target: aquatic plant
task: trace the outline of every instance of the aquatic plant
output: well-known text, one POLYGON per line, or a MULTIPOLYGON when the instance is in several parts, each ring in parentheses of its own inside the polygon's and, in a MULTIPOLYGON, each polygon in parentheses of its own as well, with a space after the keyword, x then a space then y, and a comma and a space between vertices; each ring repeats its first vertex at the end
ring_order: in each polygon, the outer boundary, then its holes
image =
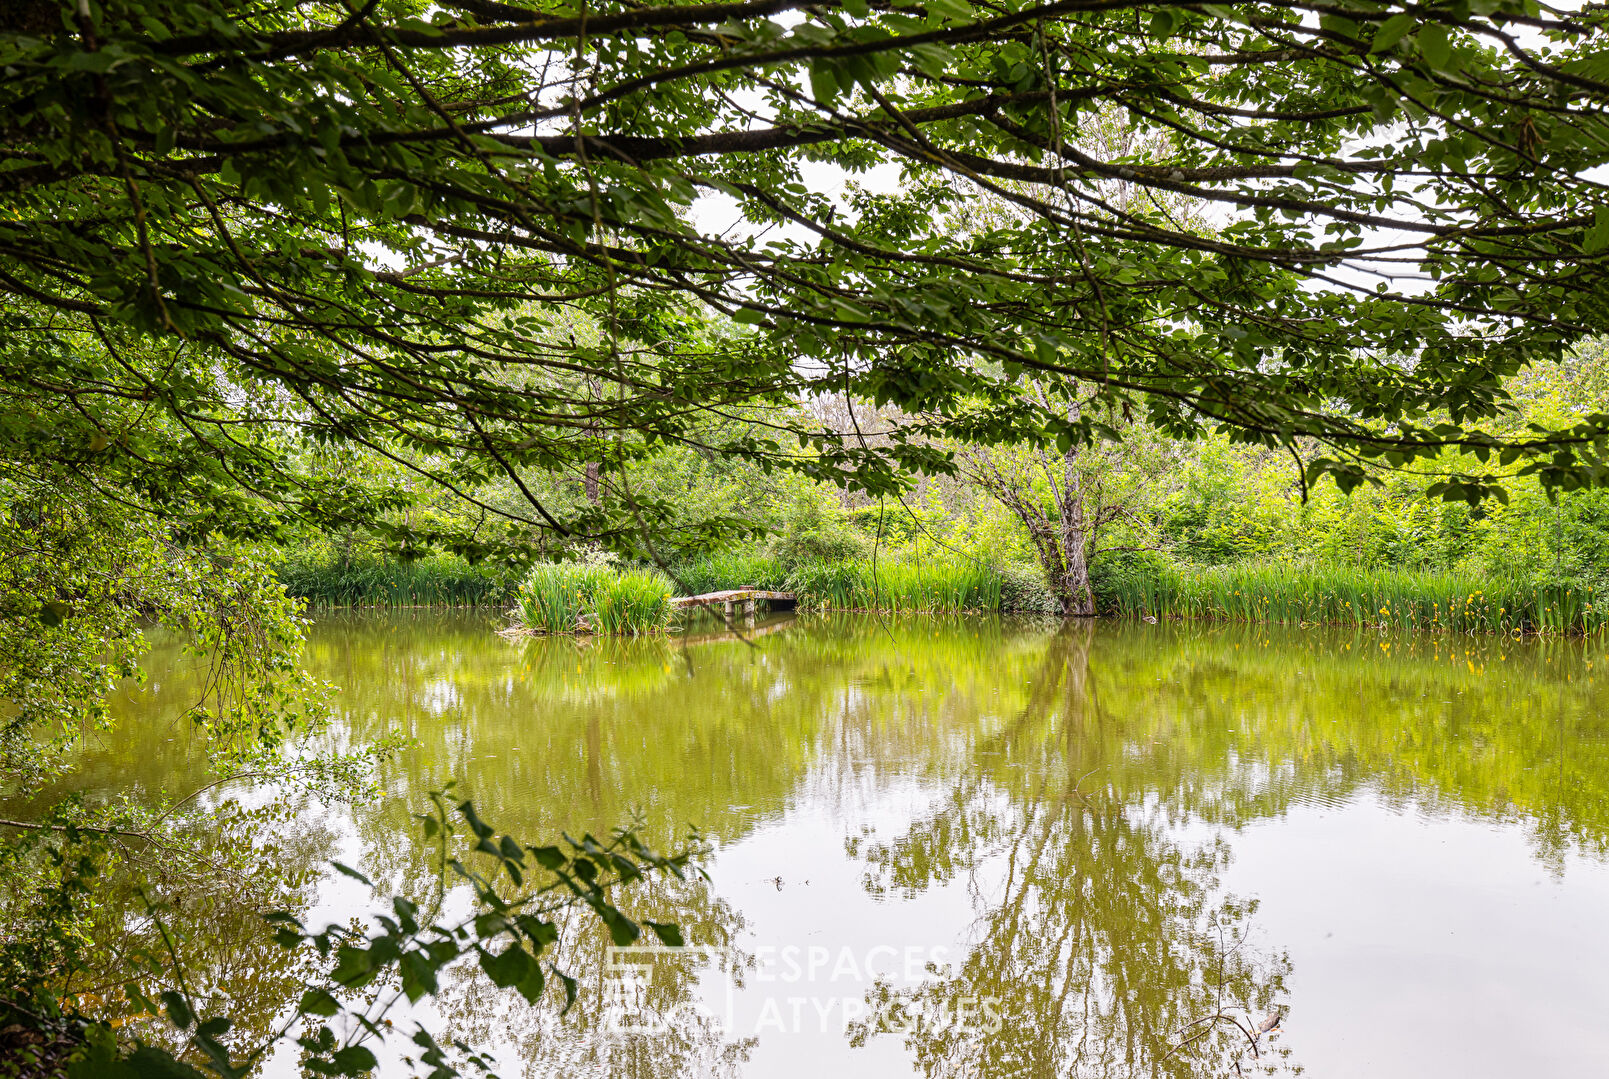
POLYGON ((670 621, 672 584, 662 573, 651 570, 626 570, 622 571, 605 571, 592 596, 595 631, 612 635, 636 635, 663 630, 670 621))
POLYGON ((312 608, 355 607, 467 607, 505 604, 515 585, 507 567, 491 564, 473 565, 459 557, 437 554, 406 562, 367 555, 346 561, 332 554, 322 558, 290 558, 276 566, 274 572, 289 595, 303 600, 312 608))
POLYGON ((1451 572, 1290 565, 1151 568, 1146 572, 1114 576, 1106 583, 1103 601, 1113 613, 1289 624, 1324 624, 1435 631, 1567 634, 1594 634, 1609 626, 1609 613, 1592 587, 1568 582, 1548 584, 1451 572))
POLYGON ((637 635, 665 630, 670 620, 672 587, 670 581, 657 571, 562 563, 545 563, 534 566, 517 591, 514 614, 519 627, 532 632, 551 633, 593 632, 614 635, 637 635))
POLYGON ((800 563, 787 575, 787 589, 795 593, 800 608, 847 610, 875 610, 902 613, 933 614, 1000 610, 1004 576, 996 569, 978 561, 960 558, 928 559, 901 558, 880 560, 860 559, 845 561, 800 563))

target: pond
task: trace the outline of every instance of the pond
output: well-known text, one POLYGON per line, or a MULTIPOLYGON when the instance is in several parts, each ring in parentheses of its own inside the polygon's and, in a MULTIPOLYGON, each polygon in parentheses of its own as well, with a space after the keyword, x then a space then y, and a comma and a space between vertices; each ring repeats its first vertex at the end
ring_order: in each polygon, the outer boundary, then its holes
MULTIPOLYGON (((762 621, 750 640, 505 642, 483 617, 428 615, 325 617, 312 627, 307 667, 339 687, 334 740, 355 747, 399 730, 417 742, 385 766, 385 800, 348 809, 306 809, 282 825, 289 846, 312 867, 338 856, 389 888, 423 888, 432 855, 410 816, 450 780, 498 828, 534 843, 638 821, 654 844, 670 848, 695 825, 710 848, 707 881, 654 884, 632 900, 635 913, 683 925, 693 950, 674 956, 609 956, 594 929, 567 937, 571 968, 588 974, 570 1014, 509 1000, 463 978, 429 1014, 434 1027, 496 1052, 502 1075, 1131 1077, 1301 1073, 1320 1078, 1600 1074, 1609 1063, 1609 716, 1596 644, 1216 626, 812 616, 762 621)), ((193 689, 178 669, 120 704, 143 717, 87 754, 88 785, 180 789, 187 780, 186 734, 167 722, 193 689)), ((245 960, 249 927, 231 924, 211 979, 246 1008, 275 1009, 271 964, 245 960)), ((367 911, 355 882, 328 873, 308 877, 304 909, 317 925, 367 911)), ((293 1074, 294 1056, 281 1054, 269 1073, 293 1074)))

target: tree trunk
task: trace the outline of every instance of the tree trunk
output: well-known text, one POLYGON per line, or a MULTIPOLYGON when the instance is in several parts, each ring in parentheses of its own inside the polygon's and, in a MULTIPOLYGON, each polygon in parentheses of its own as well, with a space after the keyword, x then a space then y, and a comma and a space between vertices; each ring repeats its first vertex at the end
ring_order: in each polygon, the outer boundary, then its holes
POLYGON ((1050 592, 1064 617, 1092 617, 1096 612, 1089 574, 1089 557, 1099 516, 1099 487, 1096 483, 1096 521, 1091 521, 1086 506, 1085 478, 1079 470, 1079 448, 1072 447, 1058 456, 1053 449, 1041 447, 1032 451, 1037 460, 1031 469, 1048 482, 1051 497, 1048 510, 1041 490, 1022 470, 1012 474, 1008 467, 991 461, 986 450, 979 450, 972 467, 966 469, 967 477, 986 491, 1023 524, 1043 569, 1050 592))
MULTIPOLYGON (((600 464, 596 459, 585 462, 583 483, 585 498, 589 504, 595 506, 600 505, 600 464)), ((602 385, 598 378, 589 376, 586 381, 587 395, 592 402, 600 401, 602 396, 602 385)), ((598 423, 588 423, 585 429, 588 439, 592 442, 593 452, 601 456, 602 448, 597 442, 600 432, 598 423)))
POLYGON ((1059 520, 1059 567, 1046 567, 1053 593, 1060 604, 1064 617, 1087 617, 1095 615, 1095 606, 1090 584, 1088 565, 1088 532, 1085 517, 1082 484, 1076 465, 1077 448, 1070 448, 1063 454, 1062 487, 1057 505, 1059 520))
POLYGON ((1092 617, 1095 613, 1095 605, 1090 583, 1087 560, 1081 533, 1064 550, 1064 564, 1059 581, 1052 582, 1052 591, 1061 606, 1062 615, 1072 617, 1092 617))
POLYGON ((585 497, 590 504, 595 506, 600 503, 600 467, 598 462, 590 461, 584 465, 584 485, 585 497))

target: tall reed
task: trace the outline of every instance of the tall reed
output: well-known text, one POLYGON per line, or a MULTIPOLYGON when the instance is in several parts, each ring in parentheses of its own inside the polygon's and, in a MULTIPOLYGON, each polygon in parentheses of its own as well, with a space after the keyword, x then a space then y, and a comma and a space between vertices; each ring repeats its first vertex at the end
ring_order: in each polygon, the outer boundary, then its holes
POLYGON ((671 567, 679 586, 689 595, 751 587, 774 591, 786 590, 787 571, 781 560, 769 555, 732 552, 716 552, 671 567))
POLYGON ((1609 608, 1590 586, 1567 583, 1544 585, 1513 579, 1479 577, 1462 573, 1340 567, 1226 566, 1205 568, 1155 567, 1143 573, 1118 575, 1106 583, 1104 601, 1118 613, 1272 623, 1354 625, 1397 629, 1516 633, 1593 634, 1609 626, 1609 608))
POLYGON ((787 577, 787 590, 795 592, 800 608, 879 611, 928 614, 992 611, 1000 610, 1003 578, 998 570, 969 559, 901 559, 872 561, 865 559, 834 562, 805 562, 796 565, 787 577))
POLYGON ((433 555, 407 562, 365 556, 347 561, 334 556, 319 558, 291 558, 276 567, 276 574, 289 595, 305 600, 312 608, 445 606, 466 607, 503 604, 515 588, 506 567, 494 565, 474 565, 450 555, 433 555))
POLYGON ((663 631, 670 624, 672 584, 656 571, 554 563, 535 565, 517 591, 514 615, 517 623, 526 630, 543 633, 589 632, 625 636, 663 631))

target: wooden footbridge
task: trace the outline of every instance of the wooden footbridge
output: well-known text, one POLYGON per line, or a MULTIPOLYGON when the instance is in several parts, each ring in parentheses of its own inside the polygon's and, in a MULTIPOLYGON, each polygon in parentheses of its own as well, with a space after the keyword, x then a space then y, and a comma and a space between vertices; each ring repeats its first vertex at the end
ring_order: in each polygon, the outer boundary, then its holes
POLYGON ((671 599, 671 607, 678 609, 697 607, 712 609, 718 604, 722 606, 725 617, 730 621, 738 612, 738 605, 742 604, 742 615, 748 619, 754 616, 757 603, 764 602, 772 606, 793 607, 796 601, 795 593, 764 590, 756 588, 740 588, 671 599))

